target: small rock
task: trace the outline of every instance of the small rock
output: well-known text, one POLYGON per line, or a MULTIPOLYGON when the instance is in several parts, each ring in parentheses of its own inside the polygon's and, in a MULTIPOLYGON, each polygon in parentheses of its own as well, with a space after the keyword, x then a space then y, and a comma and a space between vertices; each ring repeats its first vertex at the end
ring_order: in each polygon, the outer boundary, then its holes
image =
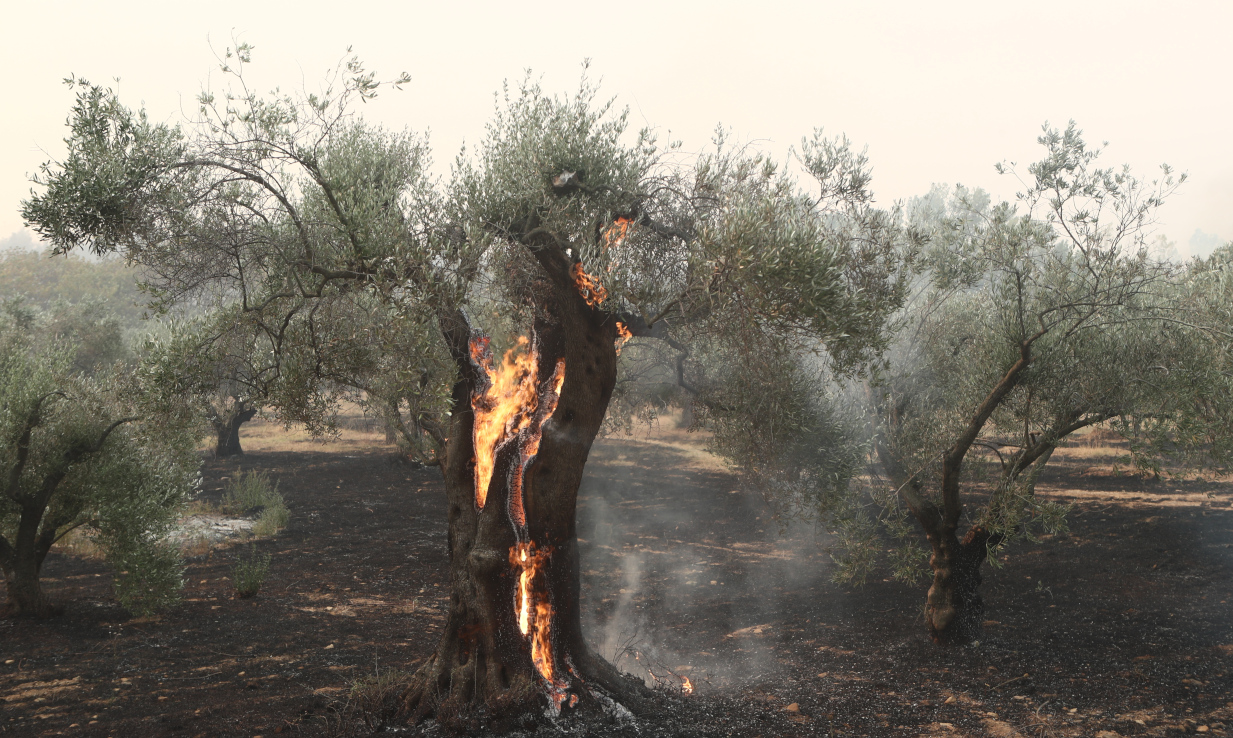
POLYGON ((944 702, 944 704, 952 704, 956 702, 956 698, 953 696, 948 696, 944 702))
POLYGON ((1103 730, 1098 732, 1095 736, 1095 738, 1123 738, 1119 733, 1109 730, 1103 730))
POLYGON ((335 647, 336 646, 332 643, 325 647, 325 650, 334 649, 335 647))
POLYGON ((793 713, 799 713, 800 709, 799 704, 794 702, 790 704, 783 708, 785 711, 793 713))

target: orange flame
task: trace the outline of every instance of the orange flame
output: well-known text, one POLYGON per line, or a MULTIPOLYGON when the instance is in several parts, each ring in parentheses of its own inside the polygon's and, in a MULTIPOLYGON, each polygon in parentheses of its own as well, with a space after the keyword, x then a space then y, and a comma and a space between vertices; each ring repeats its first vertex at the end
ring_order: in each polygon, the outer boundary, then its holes
MULTIPOLYGON (((545 550, 537 550, 531 542, 518 542, 510 551, 510 563, 519 571, 518 584, 515 603, 519 630, 529 640, 532 663, 544 681, 554 708, 559 711, 567 695, 568 684, 563 680, 557 678, 556 666, 552 655, 551 622, 554 608, 544 595, 537 593, 536 579, 542 577, 549 552, 545 550)), ((570 707, 577 702, 577 695, 570 695, 570 707)))
POLYGON ((557 362, 549 388, 539 395, 539 410, 522 432, 519 463, 512 472, 508 505, 511 518, 518 527, 525 527, 526 523, 523 495, 523 479, 527 468, 538 452, 542 436, 542 424, 555 413, 564 379, 565 362, 562 357, 557 362))
POLYGON ((580 294, 589 306, 595 307, 602 303, 607 297, 607 291, 598 280, 585 272, 581 263, 576 263, 570 269, 571 275, 580 294))
POLYGON ((684 694, 693 694, 694 690, 691 680, 687 677, 682 677, 683 681, 682 688, 684 694))
POLYGON ((626 325, 620 321, 616 321, 615 325, 618 335, 616 342, 616 353, 619 357, 623 345, 633 337, 632 334, 626 325))
POLYGON ((472 397, 472 406, 474 411, 473 436, 475 451, 475 491, 477 507, 484 508, 494 468, 497 449, 532 423, 538 404, 536 382, 538 355, 525 336, 518 339, 518 346, 507 351, 500 367, 493 368, 488 337, 472 338, 470 346, 472 358, 488 377, 490 383, 483 393, 472 397))
POLYGON ((534 580, 542 571, 547 558, 547 551, 537 551, 533 543, 517 543, 511 551, 511 563, 520 570, 517 595, 517 612, 520 632, 530 640, 532 661, 540 675, 550 684, 555 682, 555 666, 551 656, 551 619, 553 611, 551 604, 544 598, 535 596, 534 580))
POLYGON ((606 245, 610 248, 618 245, 623 242, 629 229, 633 224, 633 220, 625 217, 618 217, 614 223, 605 230, 604 237, 606 245))

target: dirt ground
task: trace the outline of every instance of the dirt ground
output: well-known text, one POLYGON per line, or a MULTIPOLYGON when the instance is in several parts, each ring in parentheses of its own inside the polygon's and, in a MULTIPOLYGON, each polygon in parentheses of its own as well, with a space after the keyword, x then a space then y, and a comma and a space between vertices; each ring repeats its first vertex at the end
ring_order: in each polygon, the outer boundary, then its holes
MULTIPOLYGON (((627 671, 655 675, 668 686, 657 713, 630 725, 543 725, 535 735, 746 736, 1119 736, 1233 732, 1233 484, 1147 480, 1115 473, 1111 448, 1065 448, 1044 484, 1045 494, 1076 503, 1069 534, 1015 547, 1002 569, 986 570, 987 633, 972 647, 944 650, 929 642, 920 612, 927 585, 876 581, 858 589, 831 584, 825 532, 797 526, 781 532, 760 499, 738 491, 733 478, 700 449, 698 437, 664 427, 645 437, 608 439, 596 444, 580 498, 585 627, 595 647, 627 671), (693 696, 674 696, 684 676, 697 688, 693 696)), ((339 710, 357 679, 413 669, 434 647, 447 602, 444 492, 436 472, 396 464, 378 434, 350 432, 327 447, 257 422, 242 433, 248 454, 238 460, 205 460, 205 498, 216 500, 239 469, 262 469, 277 478, 293 517, 287 530, 255 545, 274 559, 265 587, 253 600, 234 599, 229 576, 240 546, 217 548, 189 560, 183 606, 154 619, 132 619, 115 603, 104 564, 53 552, 44 569, 48 593, 68 610, 50 621, 0 620, 0 736, 252 736, 338 734, 339 710)), ((432 725, 389 728, 385 734, 437 735, 432 725)))

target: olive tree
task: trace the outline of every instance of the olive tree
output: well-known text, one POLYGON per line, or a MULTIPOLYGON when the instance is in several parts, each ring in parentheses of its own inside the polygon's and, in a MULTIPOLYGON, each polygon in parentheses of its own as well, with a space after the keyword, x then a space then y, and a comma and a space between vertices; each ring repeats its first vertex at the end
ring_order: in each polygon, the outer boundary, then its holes
POLYGON ((860 389, 873 428, 870 447, 877 466, 866 497, 846 497, 831 509, 841 534, 840 575, 850 579, 862 579, 885 549, 884 534, 899 542, 890 559, 899 577, 915 579, 926 559, 934 577, 925 605, 926 624, 938 643, 966 643, 979 635, 982 620, 981 571, 1014 537, 1064 529, 1067 506, 1036 497, 1036 481, 1060 444, 1083 429, 1105 423, 1139 437, 1140 459, 1159 458, 1193 429, 1200 374, 1216 376, 1200 365, 1215 359, 1210 349, 1220 324, 1194 313, 1197 291, 1186 287, 1187 268, 1151 257, 1146 238, 1156 210, 1179 183, 1166 167, 1160 180, 1145 182, 1126 170, 1097 167, 1098 150, 1088 149, 1073 123, 1064 130, 1047 129, 1040 138, 1046 157, 1032 165, 1017 203, 991 204, 985 193, 959 188, 949 198, 942 190, 916 202, 912 216, 929 241, 919 260, 923 270, 897 323, 898 338, 882 366, 860 389), (1155 430, 1155 444, 1141 433, 1155 430))
POLYGON ((893 216, 871 208, 866 161, 845 143, 815 135, 799 151, 804 184, 765 154, 721 141, 696 158, 627 128, 626 115, 601 99, 586 78, 575 95, 551 97, 531 81, 506 89, 481 144, 459 155, 448 182, 430 178, 427 139, 370 125, 352 113, 351 104, 375 96, 381 83, 352 58, 317 95, 260 97, 246 88, 242 72, 251 51, 242 46, 226 60, 236 84, 231 92, 201 95, 200 117, 175 128, 125 108, 108 89, 82 84, 71 118, 67 158, 46 165, 23 216, 59 249, 118 250, 144 267, 159 299, 214 299, 207 338, 256 329, 251 365, 260 369, 267 405, 282 418, 323 426, 337 397, 360 388, 406 427, 407 443, 442 471, 447 495, 451 598, 440 644, 407 685, 403 711, 463 726, 482 706, 490 717, 641 701, 642 687, 599 657, 582 636, 575 508, 585 463, 623 375, 622 408, 638 405, 637 372, 622 375, 621 360, 640 357, 660 368, 644 396, 662 396, 659 379, 696 396, 740 466, 777 462, 794 428, 812 428, 827 408, 794 397, 818 373, 858 366, 881 347, 883 320, 899 303, 902 235, 893 216), (739 442, 740 434, 768 434, 753 444, 739 442), (764 391, 766 402, 748 402, 746 394, 764 391))
POLYGON ((88 374, 74 367, 82 355, 81 345, 55 333, 56 315, 42 320, 11 305, 0 317, 0 566, 5 574, 8 614, 46 617, 58 612, 40 588, 40 570, 53 544, 75 529, 89 530, 117 573, 115 590, 122 604, 138 612, 149 612, 174 602, 181 584, 178 551, 164 540, 195 485, 198 465, 193 440, 183 416, 172 412, 175 404, 147 397, 140 386, 142 373, 128 371, 121 365, 103 366, 88 374))

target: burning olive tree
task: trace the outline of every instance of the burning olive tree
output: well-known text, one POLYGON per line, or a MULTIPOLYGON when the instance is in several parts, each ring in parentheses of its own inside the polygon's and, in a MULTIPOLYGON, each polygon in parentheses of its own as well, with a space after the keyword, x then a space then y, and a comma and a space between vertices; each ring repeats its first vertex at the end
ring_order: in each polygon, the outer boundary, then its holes
POLYGON ((981 567, 1016 537, 1064 529, 1067 506, 1037 498, 1035 483, 1059 445, 1082 430, 1105 423, 1129 436, 1141 462, 1156 463, 1183 449, 1218 450, 1230 427, 1216 412, 1203 411, 1204 395, 1225 393, 1228 342, 1215 311, 1198 308, 1212 292, 1190 267, 1153 258, 1145 241, 1156 210, 1177 184, 1166 166, 1160 180, 1145 182, 1122 170, 1097 168, 1098 150, 1088 150, 1073 123, 1063 131, 1047 129, 1040 139, 1047 155, 1033 166, 1018 204, 991 205, 985 193, 958 188, 950 198, 942 189, 915 203, 912 217, 930 240, 921 255, 922 274, 898 321, 898 340, 881 369, 861 389, 874 432, 871 446, 877 471, 867 492, 877 504, 870 509, 849 498, 833 508, 843 536, 842 576, 862 579, 885 549, 885 531, 901 543, 890 560, 899 577, 915 580, 926 557, 934 575, 925 606, 926 623, 938 643, 965 643, 979 636, 982 620, 981 567), (918 546, 912 518, 923 533, 928 548, 918 546))
MULTIPOLYGON (((689 394, 718 432, 718 448, 752 471, 791 456, 775 448, 799 435, 794 459, 826 457, 828 409, 807 390, 819 377, 858 366, 881 348, 884 320, 901 302, 903 237, 894 216, 871 208, 865 159, 845 143, 814 135, 797 154, 807 186, 762 153, 717 141, 706 153, 691 158, 627 127, 625 114, 602 102, 588 81, 571 97, 548 96, 530 81, 505 92, 480 146, 459 156, 448 183, 429 177, 427 140, 370 126, 351 113, 352 102, 374 97, 381 83, 351 58, 319 95, 265 98, 249 93, 241 74, 251 51, 243 46, 227 57, 237 88, 224 95, 202 94, 199 118, 178 128, 154 123, 123 106, 110 91, 81 82, 65 161, 47 165, 23 215, 57 249, 121 250, 148 269, 151 289, 164 300, 214 300, 212 318, 194 336, 202 350, 231 332, 256 328, 262 335, 249 361, 261 368, 267 405, 286 419, 320 424, 338 393, 359 388, 379 396, 422 461, 439 466, 447 489, 451 599, 439 647, 406 686, 404 712, 462 725, 481 709, 491 716, 639 704, 643 688, 596 655, 581 633, 575 506, 588 453, 618 393, 626 410, 672 389, 689 394)), ((794 477, 828 485, 843 476, 844 464, 825 473, 797 462, 794 477)))

